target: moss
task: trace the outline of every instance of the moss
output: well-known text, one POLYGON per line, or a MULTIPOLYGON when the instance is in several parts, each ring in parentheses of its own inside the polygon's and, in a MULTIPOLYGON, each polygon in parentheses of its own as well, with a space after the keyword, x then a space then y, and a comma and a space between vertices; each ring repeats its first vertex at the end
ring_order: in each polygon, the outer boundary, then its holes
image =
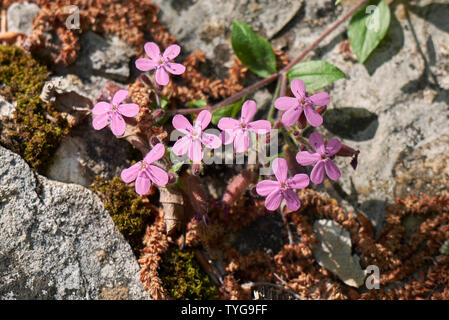
POLYGON ((92 189, 100 194, 105 207, 111 216, 116 226, 130 244, 134 252, 137 256, 143 245, 142 240, 147 225, 151 224, 153 220, 150 210, 143 203, 141 197, 137 196, 133 188, 128 187, 119 177, 115 177, 107 181, 96 180, 92 189))
POLYGON ((2 123, 1 143, 6 147, 19 154, 34 168, 41 172, 45 171, 54 152, 59 145, 61 138, 68 133, 68 127, 66 121, 49 105, 42 102, 39 97, 45 81, 49 74, 46 67, 40 64, 28 53, 17 47, 0 45, 0 95, 4 96, 6 100, 17 103, 12 119, 6 120, 2 123))
POLYGON ((164 288, 171 297, 175 299, 192 300, 198 300, 217 299, 218 296, 216 287, 211 282, 208 276, 200 267, 192 251, 181 251, 176 248, 171 248, 162 258, 162 262, 160 266, 159 272, 164 288))

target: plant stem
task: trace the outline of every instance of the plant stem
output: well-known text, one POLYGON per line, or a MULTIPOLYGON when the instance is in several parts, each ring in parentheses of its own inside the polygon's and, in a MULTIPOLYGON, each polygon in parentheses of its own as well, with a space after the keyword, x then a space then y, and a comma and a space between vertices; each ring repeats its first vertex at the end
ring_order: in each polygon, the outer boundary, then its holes
MULTIPOLYGON (((232 95, 218 103, 212 106, 207 106, 203 108, 172 110, 171 114, 184 114, 197 113, 207 109, 211 112, 230 104, 247 95, 267 85, 280 77, 285 77, 285 75, 294 65, 300 61, 333 31, 356 12, 360 8, 370 0, 362 0, 354 6, 343 16, 335 22, 316 40, 305 49, 293 60, 281 70, 267 78, 260 80, 257 82, 232 95)), ((284 91, 286 91, 286 85, 285 87, 284 91)), ((282 93, 282 87, 281 89, 281 95, 282 93)))
POLYGON ((273 117, 275 107, 275 101, 279 96, 281 85, 281 78, 279 78, 277 84, 275 92, 273 96, 270 108, 268 115, 268 121, 273 125, 274 120, 273 117))

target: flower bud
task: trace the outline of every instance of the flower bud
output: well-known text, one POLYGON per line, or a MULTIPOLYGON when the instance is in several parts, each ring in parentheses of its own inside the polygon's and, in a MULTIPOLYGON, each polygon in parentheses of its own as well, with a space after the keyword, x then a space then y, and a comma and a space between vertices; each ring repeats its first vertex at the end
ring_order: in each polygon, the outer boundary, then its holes
POLYGON ((327 109, 327 106, 328 105, 324 106, 317 108, 316 112, 317 111, 321 116, 327 109))
POLYGON ((143 74, 142 75, 141 73, 140 78, 145 85, 153 87, 153 84, 151 80, 147 75, 143 74))
POLYGON ((164 111, 162 109, 158 109, 154 111, 151 116, 153 120, 157 121, 161 120, 164 115, 164 111))
POLYGON ((150 141, 149 141, 151 146, 154 146, 158 144, 159 143, 161 143, 159 139, 155 136, 153 136, 155 135, 151 136, 150 141))

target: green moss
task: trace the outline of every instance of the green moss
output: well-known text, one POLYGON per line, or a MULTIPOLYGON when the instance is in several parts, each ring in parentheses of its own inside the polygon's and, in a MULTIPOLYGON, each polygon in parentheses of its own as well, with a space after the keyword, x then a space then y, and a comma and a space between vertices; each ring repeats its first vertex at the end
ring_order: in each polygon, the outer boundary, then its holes
POLYGON ((196 260, 193 251, 181 251, 176 248, 171 248, 162 258, 162 262, 159 268, 159 273, 164 287, 170 296, 175 299, 192 300, 200 300, 217 299, 218 296, 216 287, 212 284, 208 276, 201 268, 196 260))
POLYGON ((142 198, 135 193, 134 189, 124 184, 122 180, 118 177, 114 177, 113 179, 103 182, 97 179, 92 189, 100 194, 105 207, 111 216, 115 224, 119 230, 124 236, 130 244, 135 254, 138 255, 139 251, 142 247, 142 240, 147 225, 151 224, 153 220, 150 213, 150 209, 146 208, 142 202, 142 198))
POLYGON ((1 144, 19 154, 34 168, 41 172, 45 170, 54 152, 59 145, 62 136, 68 133, 67 124, 51 106, 42 102, 39 97, 45 81, 49 74, 46 67, 40 64, 28 53, 17 47, 0 45, 0 95, 4 96, 6 100, 17 104, 13 119, 2 122, 1 144))

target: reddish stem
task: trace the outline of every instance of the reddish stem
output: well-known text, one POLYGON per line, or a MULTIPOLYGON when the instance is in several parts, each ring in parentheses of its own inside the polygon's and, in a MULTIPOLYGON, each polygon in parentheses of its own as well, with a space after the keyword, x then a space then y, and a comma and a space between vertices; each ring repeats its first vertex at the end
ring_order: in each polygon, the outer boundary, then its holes
POLYGON ((279 77, 284 77, 281 87, 281 96, 285 94, 287 89, 286 86, 286 73, 295 65, 300 61, 334 30, 341 24, 351 16, 360 8, 370 0, 362 0, 348 11, 346 14, 339 19, 316 40, 305 49, 293 60, 281 70, 267 78, 261 80, 232 95, 220 102, 212 106, 207 106, 203 108, 194 108, 188 109, 172 110, 171 113, 176 114, 187 114, 200 112, 204 110, 208 110, 212 112, 219 108, 226 106, 251 93, 267 85, 275 80, 279 77))

